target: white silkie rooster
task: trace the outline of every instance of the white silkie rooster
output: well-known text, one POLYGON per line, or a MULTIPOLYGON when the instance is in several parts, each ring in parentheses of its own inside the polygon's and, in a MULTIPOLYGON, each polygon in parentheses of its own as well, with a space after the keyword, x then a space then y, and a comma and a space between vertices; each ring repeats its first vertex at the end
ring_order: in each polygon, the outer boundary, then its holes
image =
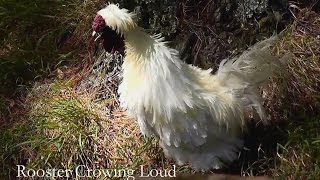
POLYGON ((124 62, 122 66, 123 78, 118 90, 120 97, 121 106, 127 110, 130 116, 137 120, 143 135, 157 137, 167 157, 172 158, 179 164, 190 163, 191 167, 197 170, 205 170, 221 168, 226 163, 230 163, 238 158, 238 152, 243 148, 242 132, 245 127, 247 115, 251 113, 259 115, 261 121, 265 121, 265 115, 258 91, 258 85, 268 79, 279 65, 281 60, 271 54, 270 48, 276 41, 276 36, 258 43, 244 53, 238 58, 222 62, 217 72, 213 76, 210 69, 206 70, 184 63, 179 57, 179 52, 169 47, 160 35, 152 36, 144 32, 142 28, 138 27, 135 21, 135 15, 114 4, 110 4, 98 11, 93 23, 94 35, 98 34, 103 38, 106 49, 111 50, 117 50, 124 41, 125 53, 124 62))

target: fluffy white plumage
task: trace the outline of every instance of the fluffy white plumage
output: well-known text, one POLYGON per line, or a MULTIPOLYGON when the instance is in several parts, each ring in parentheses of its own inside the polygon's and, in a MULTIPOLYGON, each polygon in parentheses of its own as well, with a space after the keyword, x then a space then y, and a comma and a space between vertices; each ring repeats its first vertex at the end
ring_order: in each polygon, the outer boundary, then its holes
POLYGON ((134 14, 128 13, 127 9, 120 9, 117 5, 111 4, 97 13, 105 19, 105 24, 124 36, 126 53, 123 65, 123 80, 119 88, 121 106, 127 110, 132 117, 136 118, 143 134, 147 136, 156 136, 160 141, 166 155, 176 160, 180 164, 189 162, 194 169, 208 170, 212 168, 221 168, 224 163, 229 163, 238 158, 238 153, 243 145, 241 138, 242 131, 245 126, 245 113, 252 112, 258 114, 261 120, 266 120, 257 88, 258 84, 266 80, 279 65, 279 59, 271 54, 270 46, 276 41, 277 37, 272 37, 255 45, 236 59, 222 61, 219 69, 215 75, 211 74, 211 69, 205 70, 186 64, 180 60, 178 51, 168 47, 160 35, 150 36, 137 26, 134 20, 134 14))

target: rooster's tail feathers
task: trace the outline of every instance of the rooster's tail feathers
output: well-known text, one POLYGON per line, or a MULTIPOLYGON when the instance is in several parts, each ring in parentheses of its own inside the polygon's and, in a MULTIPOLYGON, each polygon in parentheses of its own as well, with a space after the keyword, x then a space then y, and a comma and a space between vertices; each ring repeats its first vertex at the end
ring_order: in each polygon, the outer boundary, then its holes
POLYGON ((286 61, 291 58, 288 54, 279 59, 277 56, 273 55, 271 51, 271 47, 275 45, 278 40, 278 36, 273 36, 273 37, 257 43, 246 51, 241 55, 237 58, 222 61, 219 68, 217 72, 217 76, 219 80, 228 90, 236 95, 242 102, 249 112, 252 112, 253 109, 257 112, 261 120, 266 120, 265 114, 263 110, 262 103, 258 90, 258 85, 263 83, 276 71, 281 71, 286 61))

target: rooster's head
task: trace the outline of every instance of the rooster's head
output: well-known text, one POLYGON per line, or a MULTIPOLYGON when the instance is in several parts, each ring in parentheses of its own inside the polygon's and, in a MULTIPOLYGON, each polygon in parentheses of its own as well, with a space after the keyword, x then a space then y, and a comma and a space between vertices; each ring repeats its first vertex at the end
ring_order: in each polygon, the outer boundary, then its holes
POLYGON ((121 51, 118 49, 123 48, 123 37, 126 33, 127 32, 136 26, 135 22, 133 20, 134 14, 130 13, 129 13, 127 9, 120 9, 118 5, 113 4, 109 4, 104 8, 98 11, 97 14, 94 19, 92 25, 93 32, 93 36, 97 36, 102 38, 104 47, 108 52, 115 50, 121 51))

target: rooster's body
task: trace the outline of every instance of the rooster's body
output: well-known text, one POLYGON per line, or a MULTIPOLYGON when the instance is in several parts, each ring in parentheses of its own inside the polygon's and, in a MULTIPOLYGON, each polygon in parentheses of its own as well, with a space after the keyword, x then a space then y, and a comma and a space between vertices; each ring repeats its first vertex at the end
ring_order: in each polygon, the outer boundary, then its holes
POLYGON ((245 118, 248 113, 258 114, 261 120, 265 120, 265 116, 257 88, 258 84, 266 80, 280 61, 270 53, 270 47, 276 40, 275 36, 257 44, 238 58, 221 63, 218 71, 212 76, 211 69, 205 70, 186 64, 180 60, 178 51, 168 47, 160 36, 150 36, 137 26, 133 19, 133 15, 115 5, 111 4, 98 12, 107 26, 124 37, 125 47, 125 56, 123 66, 123 80, 119 87, 120 100, 122 107, 126 109, 132 117, 136 118, 143 134, 147 136, 154 136, 158 138, 166 156, 174 159, 180 164, 189 162, 194 169, 207 170, 213 168, 219 168, 225 163, 229 163, 238 158, 238 153, 243 145, 241 138, 242 131, 245 126, 245 118))

